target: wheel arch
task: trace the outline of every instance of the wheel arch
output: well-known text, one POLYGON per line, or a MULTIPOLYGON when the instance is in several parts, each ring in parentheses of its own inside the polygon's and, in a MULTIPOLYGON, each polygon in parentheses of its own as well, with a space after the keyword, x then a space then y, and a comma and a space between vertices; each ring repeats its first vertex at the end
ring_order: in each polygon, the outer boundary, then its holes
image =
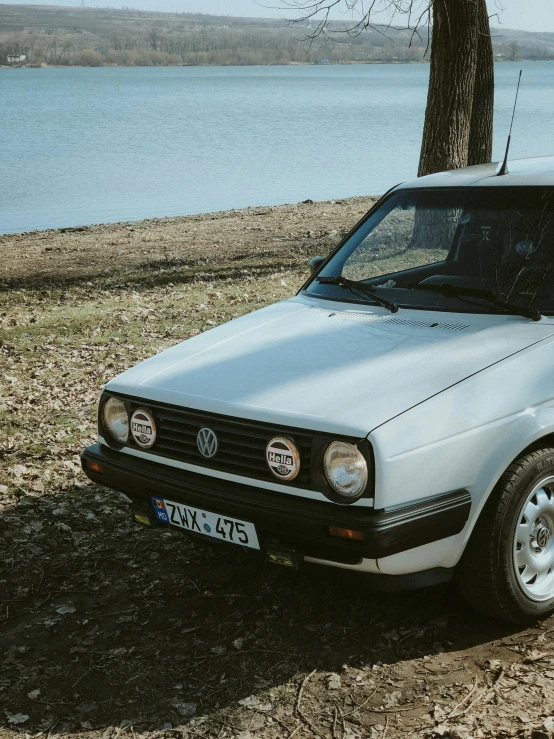
POLYGON ((520 453, 516 455, 510 463, 511 464, 521 457, 527 454, 542 448, 550 447, 554 448, 554 431, 544 435, 545 436, 541 436, 524 448, 520 453))
POLYGON ((524 456, 539 449, 550 447, 554 448, 554 426, 547 429, 537 429, 531 442, 529 441, 530 435, 526 436, 525 441, 525 445, 513 446, 499 465, 494 476, 488 480, 488 484, 483 495, 474 495, 474 508, 468 520, 468 524, 464 533, 464 539, 463 550, 464 550, 479 519, 488 501, 494 493, 500 481, 511 465, 524 456), (518 448, 518 452, 513 450, 518 448))

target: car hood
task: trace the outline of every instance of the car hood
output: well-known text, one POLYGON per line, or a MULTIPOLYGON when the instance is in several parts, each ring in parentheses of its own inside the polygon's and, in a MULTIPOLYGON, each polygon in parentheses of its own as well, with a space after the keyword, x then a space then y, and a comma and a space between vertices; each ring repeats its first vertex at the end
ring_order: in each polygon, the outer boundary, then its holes
POLYGON ((234 320, 177 345, 123 373, 107 385, 108 390, 150 400, 254 420, 361 437, 392 418, 471 375, 553 334, 554 325, 546 318, 537 323, 517 316, 449 313, 403 310, 394 315, 379 307, 338 303, 299 296, 234 320))

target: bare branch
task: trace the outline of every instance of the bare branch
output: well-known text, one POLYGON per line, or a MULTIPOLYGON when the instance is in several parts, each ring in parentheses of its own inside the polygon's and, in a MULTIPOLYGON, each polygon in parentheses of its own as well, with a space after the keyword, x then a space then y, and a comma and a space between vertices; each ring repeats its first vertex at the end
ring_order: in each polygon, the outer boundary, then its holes
POLYGON ((297 13, 296 17, 285 19, 295 25, 317 22, 315 28, 305 35, 305 40, 310 40, 310 47, 314 40, 321 36, 328 40, 337 41, 334 35, 346 35, 354 39, 365 31, 371 30, 383 36, 393 43, 393 39, 383 29, 399 31, 404 30, 413 31, 410 37, 409 48, 413 45, 414 37, 422 41, 421 29, 426 27, 426 45, 424 56, 428 53, 430 42, 430 34, 431 0, 279 0, 278 6, 266 6, 297 13), (337 27, 338 21, 332 18, 333 11, 340 11, 351 16, 351 22, 344 21, 342 27, 337 27), (398 25, 394 23, 399 15, 406 19, 406 24, 398 25), (384 16, 385 22, 379 24, 377 16, 384 16))

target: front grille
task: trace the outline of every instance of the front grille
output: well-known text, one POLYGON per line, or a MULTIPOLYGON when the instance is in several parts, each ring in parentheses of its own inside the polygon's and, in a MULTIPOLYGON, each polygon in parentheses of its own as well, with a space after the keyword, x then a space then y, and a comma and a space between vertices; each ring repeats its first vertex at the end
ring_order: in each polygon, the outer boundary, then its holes
MULTIPOLYGON (((299 475, 289 483, 281 483, 306 488, 311 488, 311 463, 312 433, 280 426, 196 411, 152 402, 133 399, 131 403, 131 414, 138 408, 147 408, 156 420, 157 436, 155 446, 148 452, 168 458, 226 472, 267 481, 277 482, 277 478, 269 470, 266 460, 266 446, 274 436, 286 436, 294 442, 300 454, 301 463, 299 475), (217 454, 208 460, 199 452, 197 445, 197 434, 202 427, 208 427, 217 435, 219 444, 217 454)), ((131 437, 128 445, 136 446, 131 437)))

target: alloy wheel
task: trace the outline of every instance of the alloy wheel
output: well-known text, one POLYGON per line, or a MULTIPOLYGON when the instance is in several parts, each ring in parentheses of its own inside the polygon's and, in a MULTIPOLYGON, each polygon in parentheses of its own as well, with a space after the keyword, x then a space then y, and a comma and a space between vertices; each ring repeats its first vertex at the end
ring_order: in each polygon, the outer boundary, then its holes
POLYGON ((554 594, 554 476, 549 476, 534 486, 521 507, 516 526, 513 545, 513 561, 516 578, 521 589, 528 598, 535 601, 545 601, 551 599, 554 594))

